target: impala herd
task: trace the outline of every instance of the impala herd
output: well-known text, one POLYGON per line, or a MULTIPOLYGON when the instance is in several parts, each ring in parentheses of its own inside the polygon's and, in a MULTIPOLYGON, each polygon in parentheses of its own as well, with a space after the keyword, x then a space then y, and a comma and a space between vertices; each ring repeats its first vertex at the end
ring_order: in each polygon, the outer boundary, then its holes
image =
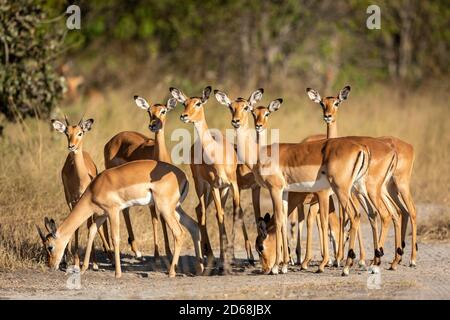
POLYGON ((119 132, 104 147, 105 171, 98 174, 95 164, 82 146, 83 138, 92 127, 94 120, 82 120, 76 125, 70 125, 66 117, 64 122, 52 120, 53 128, 67 136, 69 153, 62 170, 62 178, 66 200, 70 210, 69 215, 58 227, 53 219, 44 218, 47 235, 37 228, 48 256, 48 265, 55 270, 65 258, 67 249, 72 251, 75 266, 80 267, 78 229, 86 220, 89 231, 87 246, 81 271, 86 271, 92 257, 93 269, 98 269, 93 248, 96 232, 100 235, 104 249, 115 266, 115 277, 121 277, 120 252, 120 212, 123 212, 131 248, 137 258, 142 256, 136 244, 129 213, 129 207, 149 205, 154 235, 154 257, 161 255, 157 234, 159 221, 163 230, 165 255, 173 257, 168 275, 174 277, 186 228, 194 244, 197 274, 203 274, 206 265, 211 265, 215 260, 207 231, 206 210, 214 200, 220 242, 220 265, 227 274, 234 259, 235 230, 242 229, 247 257, 250 264, 255 264, 241 205, 240 191, 251 188, 257 235, 255 248, 258 253, 263 273, 286 273, 292 259, 294 232, 287 227, 298 224, 296 259, 303 269, 307 269, 312 257, 312 233, 314 222, 318 225, 322 259, 317 271, 321 273, 330 262, 339 267, 344 258, 344 248, 348 239, 348 250, 342 274, 347 276, 354 261, 356 238, 359 243, 359 265, 365 266, 365 250, 359 226, 361 210, 366 212, 371 226, 374 252, 371 264, 380 265, 389 224, 393 221, 395 233, 394 259, 389 267, 394 271, 403 257, 408 219, 412 227, 411 257, 410 266, 415 266, 417 250, 416 233, 416 211, 410 191, 410 181, 414 159, 414 151, 411 145, 395 137, 371 137, 359 136, 337 137, 337 115, 339 107, 349 96, 350 86, 344 87, 337 96, 323 98, 313 89, 306 89, 308 97, 322 108, 327 133, 310 136, 298 143, 267 143, 267 131, 270 115, 282 107, 283 99, 272 100, 267 106, 257 105, 264 93, 263 89, 256 90, 247 99, 239 97, 233 100, 223 91, 217 90, 213 93, 218 102, 231 111, 231 124, 235 131, 236 141, 213 135, 205 120, 205 106, 213 90, 208 85, 200 96, 188 97, 178 88, 170 88, 171 97, 166 104, 150 104, 142 97, 134 96, 135 104, 149 113, 149 130, 155 134, 154 140, 134 131, 119 132), (190 166, 198 202, 195 221, 183 210, 182 205, 189 191, 189 184, 185 173, 174 165, 166 146, 164 132, 167 115, 179 102, 185 107, 179 119, 186 123, 192 123, 198 136, 190 151, 190 166), (229 240, 226 233, 224 208, 230 190, 233 202, 233 229, 229 240), (260 188, 267 188, 273 204, 273 215, 260 213, 260 188), (302 261, 301 240, 304 221, 307 225, 306 252, 302 261), (167 226, 175 239, 173 253, 170 247, 167 226), (329 236, 334 249, 332 258, 329 251, 329 236), (378 229, 377 216, 381 219, 381 233, 378 229), (75 233, 75 245, 68 244, 75 233), (106 222, 108 218, 110 225, 110 237, 106 222), (249 123, 253 117, 254 127, 249 123), (297 215, 292 214, 297 208, 297 215))

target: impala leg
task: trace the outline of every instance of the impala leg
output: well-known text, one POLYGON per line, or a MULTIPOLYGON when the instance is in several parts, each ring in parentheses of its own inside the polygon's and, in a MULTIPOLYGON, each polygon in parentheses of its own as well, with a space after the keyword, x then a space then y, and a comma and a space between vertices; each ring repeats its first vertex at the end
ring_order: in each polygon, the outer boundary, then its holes
POLYGON ((99 229, 98 228, 98 233, 101 239, 103 247, 105 253, 109 253, 111 248, 110 249, 109 238, 109 234, 108 230, 107 223, 103 223, 99 229))
POLYGON ((80 264, 79 249, 79 228, 77 228, 75 232, 74 251, 73 249, 74 263, 75 267, 76 267, 80 268, 80 264))
POLYGON ((328 263, 329 259, 328 229, 329 207, 329 197, 328 192, 324 193, 318 192, 319 204, 319 209, 323 239, 322 245, 323 257, 322 261, 318 268, 317 272, 323 272, 325 267, 328 263))
POLYGON ((283 193, 281 189, 273 187, 269 189, 273 204, 274 218, 275 216, 276 246, 276 257, 275 262, 271 270, 272 274, 278 274, 279 266, 283 257, 282 256, 282 248, 283 242, 282 229, 282 225, 285 224, 285 220, 283 212, 283 193))
POLYGON ((347 208, 346 212, 350 219, 351 227, 350 225, 350 230, 349 249, 346 261, 345 267, 344 267, 342 275, 344 276, 348 276, 350 268, 353 264, 353 260, 356 256, 354 252, 355 243, 357 231, 359 227, 360 219, 359 212, 356 211, 356 208, 353 207, 353 213, 350 212, 351 208, 350 207, 350 203, 346 206, 347 208))
POLYGON ((206 224, 206 188, 201 188, 196 182, 196 190, 199 202, 195 209, 200 230, 201 236, 202 253, 206 256, 209 262, 207 263, 214 261, 214 255, 212 249, 207 231, 206 224))
MULTIPOLYGON (((93 240, 91 245, 89 246, 93 249, 92 250, 89 255, 86 251, 85 256, 85 258, 90 256, 92 261, 92 266, 93 270, 98 270, 97 257, 95 251, 95 244, 94 240, 93 240)), ((95 224, 94 219, 94 215, 87 219, 87 229, 90 230, 90 227, 95 224)), ((87 269, 89 266, 89 260, 88 258, 87 265, 87 269)), ((94 237, 93 239, 95 239, 95 235, 94 233, 94 237)), ((84 268, 84 263, 83 266, 84 268)))
POLYGON ((165 221, 164 219, 160 219, 162 229, 163 233, 165 248, 165 253, 167 257, 173 256, 172 255, 167 229, 167 226, 165 221))
POLYGON ((283 274, 287 273, 290 260, 289 248, 288 239, 288 217, 287 213, 288 209, 288 197, 289 193, 287 192, 283 192, 282 195, 282 212, 283 216, 282 221, 282 246, 283 244, 282 251, 283 255, 282 272, 283 274))
MULTIPOLYGON (((301 265, 302 269, 307 270, 310 262, 312 258, 312 244, 313 228, 314 222, 316 219, 317 214, 319 210, 319 206, 318 203, 314 203, 316 204, 310 205, 308 215, 306 219, 307 221, 307 225, 306 229, 307 229, 306 251, 305 257, 301 265)), ((322 243, 320 243, 321 249, 322 252, 322 243)))
POLYGON ((228 258, 229 256, 228 252, 225 252, 225 248, 228 246, 228 242, 226 236, 224 225, 225 221, 224 220, 224 214, 221 202, 220 192, 219 188, 212 188, 212 194, 216 209, 216 216, 219 230, 220 246, 220 258, 223 264, 223 268, 226 273, 230 271, 229 268, 229 264, 230 262, 228 258))
MULTIPOLYGON (((417 231, 416 214, 416 210, 410 191, 408 183, 400 183, 399 186, 399 190, 402 197, 407 207, 408 212, 411 223, 412 240, 411 247, 412 245, 411 254, 410 266, 415 268, 416 264, 416 260, 418 247, 417 242, 417 231)), ((404 223, 406 229, 407 223, 404 223)))
POLYGON ((88 269, 89 265, 89 259, 94 242, 95 236, 101 225, 103 225, 106 220, 107 216, 105 214, 94 219, 93 223, 90 224, 89 229, 88 240, 86 248, 86 251, 82 268, 81 267, 81 272, 83 273, 88 269))
POLYGON ((122 210, 125 222, 128 234, 129 235, 128 242, 130 244, 131 248, 134 253, 136 258, 141 258, 142 256, 141 252, 138 250, 134 235, 134 233, 132 227, 131 220, 129 212, 129 208, 126 208, 122 210))
MULTIPOLYGON (((373 266, 374 265, 379 265, 381 261, 380 260, 382 253, 378 239, 378 225, 376 217, 377 217, 377 213, 374 208, 365 197, 362 196, 362 197, 361 201, 365 201, 366 205, 361 207, 363 207, 366 211, 367 210, 368 219, 370 223, 372 232, 373 245, 374 249, 374 257, 372 261, 373 266)), ((361 228, 359 228, 358 231, 358 238, 360 237, 361 231, 360 233, 361 228)))
POLYGON ((110 222, 111 226, 111 230, 112 242, 114 247, 115 265, 115 276, 116 278, 120 278, 122 274, 121 268, 120 255, 120 231, 119 210, 115 210, 110 212, 109 213, 110 222))
MULTIPOLYGON (((362 234, 361 225, 360 225, 357 232, 357 236, 359 247, 359 252, 360 254, 358 263, 360 267, 366 267, 366 263, 365 261, 366 257, 366 253, 364 245, 364 242, 362 234)), ((359 213, 361 208, 360 204, 357 198, 354 193, 352 193, 352 197, 354 206, 355 206, 355 210, 359 213)), ((378 230, 378 226, 376 220, 375 221, 376 230, 378 230)))
POLYGON ((232 237, 233 257, 234 259, 234 250, 236 230, 236 224, 239 225, 242 229, 243 234, 245 243, 245 247, 248 261, 251 265, 254 265, 254 257, 252 253, 250 240, 249 241, 243 215, 243 211, 240 204, 240 194, 238 186, 236 182, 232 183, 233 201, 233 230, 232 237))
POLYGON ((255 218, 255 222, 258 223, 258 220, 260 216, 261 218, 260 199, 260 192, 261 188, 259 186, 255 186, 251 188, 252 196, 252 203, 254 211, 255 218))
POLYGON ((180 223, 186 227, 192 239, 194 247, 195 253, 197 259, 196 272, 197 275, 202 274, 204 270, 204 267, 202 261, 202 253, 200 237, 200 231, 197 222, 193 219, 182 209, 181 204, 176 209, 180 217, 180 223))
POLYGON ((297 265, 301 265, 301 258, 302 254, 301 249, 301 242, 303 234, 303 227, 305 219, 305 216, 303 204, 300 204, 297 208, 298 214, 297 218, 298 218, 297 240, 296 252, 297 256, 297 265))
POLYGON ((340 203, 339 205, 339 227, 338 244, 338 248, 337 261, 336 266, 338 267, 343 259, 344 257, 344 253, 345 229, 346 215, 342 205, 340 203))
MULTIPOLYGON (((162 208, 158 207, 160 210, 161 215, 166 221, 171 230, 174 237, 174 251, 172 260, 171 265, 169 271, 169 277, 176 277, 176 268, 178 264, 180 254, 185 233, 181 226, 179 220, 175 218, 178 214, 171 212, 170 213, 171 209, 162 208)), ((175 210, 180 213, 179 207, 175 210)), ((181 220, 181 214, 180 217, 181 220)))
POLYGON ((154 245, 154 255, 155 259, 160 257, 159 243, 158 228, 159 222, 158 215, 157 213, 154 205, 149 205, 150 213, 151 214, 152 226, 154 245))
POLYGON ((331 264, 335 265, 337 260, 338 246, 339 225, 339 221, 338 217, 335 213, 334 211, 329 214, 329 223, 330 233, 332 240, 334 257, 335 261, 331 264))
POLYGON ((403 250, 401 247, 401 217, 397 213, 397 211, 390 205, 394 201, 391 202, 390 198, 386 190, 383 190, 381 197, 382 202, 384 205, 387 212, 392 218, 394 224, 395 238, 395 252, 394 259, 390 267, 391 270, 396 270, 399 263, 403 254, 403 250))

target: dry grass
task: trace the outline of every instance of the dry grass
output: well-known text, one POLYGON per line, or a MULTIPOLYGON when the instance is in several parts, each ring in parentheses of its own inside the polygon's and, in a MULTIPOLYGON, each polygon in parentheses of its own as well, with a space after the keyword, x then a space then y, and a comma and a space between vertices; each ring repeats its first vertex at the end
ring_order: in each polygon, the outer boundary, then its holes
MULTIPOLYGON (((41 259, 40 241, 33 224, 42 224, 44 216, 52 216, 60 223, 68 214, 59 173, 67 154, 65 137, 51 130, 48 122, 28 120, 22 125, 6 125, 0 146, 0 270, 37 266, 41 259)), ((437 203, 445 205, 449 204, 450 168, 450 133, 447 127, 450 119, 448 90, 438 96, 430 90, 422 90, 403 97, 380 86, 366 93, 354 89, 348 101, 341 106, 339 117, 339 135, 368 135, 372 136, 393 135, 412 143, 417 151, 412 183, 412 189, 416 202, 437 203)), ((115 133, 125 130, 135 130, 150 135, 147 130, 148 120, 144 112, 135 107, 132 96, 138 92, 154 102, 167 100, 166 86, 160 85, 149 90, 149 86, 140 86, 135 84, 126 90, 110 92, 104 95, 104 100, 82 101, 62 108, 73 122, 78 120, 82 113, 95 119, 93 130, 85 138, 84 149, 90 152, 101 171, 103 167, 103 146, 115 133)), ((296 142, 310 134, 326 132, 318 106, 309 101, 301 88, 299 92, 283 95, 266 90, 264 104, 282 95, 285 102, 280 110, 271 117, 271 128, 281 128, 280 137, 282 141, 296 142)), ((134 208, 132 218, 139 244, 148 255, 153 252, 152 244, 151 223, 147 208, 134 208)), ((227 109, 219 105, 213 97, 206 107, 209 126, 221 129, 229 128, 230 115, 227 109)), ((183 127, 192 131, 192 126, 182 124, 178 119, 181 107, 169 114, 166 132, 168 145, 173 146, 169 136, 174 128, 183 127)), ((248 191, 243 196, 246 221, 253 242, 255 233, 248 191)), ((210 207, 208 215, 210 235, 214 244, 218 244, 217 227, 213 211, 210 207)), ((197 201, 192 187, 184 206, 187 212, 194 216, 194 207, 197 201)), ((128 250, 125 227, 122 223, 122 251, 128 250)), ((250 93, 233 90, 228 94, 232 97, 250 93)), ((448 215, 446 222, 436 221, 431 225, 448 225, 448 215)), ((242 244, 239 235, 237 244, 242 244)), ((189 172, 188 167, 184 166, 184 171, 189 172)), ((228 206, 226 213, 232 213, 228 206)), ((191 244, 186 240, 186 247, 191 244)))

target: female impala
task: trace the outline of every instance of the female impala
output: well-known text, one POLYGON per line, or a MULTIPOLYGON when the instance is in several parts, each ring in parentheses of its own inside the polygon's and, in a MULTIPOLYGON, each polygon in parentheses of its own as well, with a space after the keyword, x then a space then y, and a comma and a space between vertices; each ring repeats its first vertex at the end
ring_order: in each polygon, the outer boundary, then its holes
MULTIPOLYGON (((234 101, 231 101, 226 94, 218 90, 214 90, 217 101, 230 109, 232 116, 232 123, 234 127, 248 127, 248 112, 249 108, 253 107, 255 103, 259 101, 262 97, 264 91, 261 87, 251 95, 249 99, 239 98, 234 101)), ((317 198, 306 193, 298 193, 294 192, 288 194, 288 209, 287 214, 290 215, 298 206, 299 212, 299 217, 300 221, 304 219, 303 208, 303 204, 312 204, 310 208, 311 212, 317 213, 318 209, 317 198)), ((336 216, 333 225, 330 217, 330 222, 333 238, 335 240, 339 230, 337 217, 336 216)), ((311 226, 316 214, 311 213, 308 216, 308 224, 309 230, 313 230, 311 226)), ((267 121, 268 117, 264 115, 267 109, 263 110, 261 106, 259 110, 254 110, 254 112, 262 112, 262 120, 267 121)), ((311 256, 310 252, 312 249, 309 244, 306 258, 311 256)), ((312 232, 308 232, 308 243, 311 243, 312 232)), ((300 246, 297 250, 299 263, 300 263, 300 246)), ((268 123, 265 122, 261 124, 265 129, 268 123)), ((257 225, 259 221, 259 217, 258 216, 256 220, 257 225)), ((334 246, 337 249, 337 240, 334 246)), ((246 150, 246 152, 251 152, 251 150, 246 150)), ((252 178, 256 181, 252 173, 252 178)), ((320 229, 320 234, 322 239, 322 234, 320 229)))
POLYGON ((237 165, 237 157, 233 145, 221 137, 214 139, 206 123, 204 109, 204 105, 209 98, 212 88, 208 86, 204 89, 201 97, 187 97, 178 89, 174 88, 170 88, 171 95, 184 105, 184 110, 180 118, 185 123, 193 123, 199 138, 200 147, 196 148, 195 143, 191 151, 191 168, 199 203, 196 209, 198 221, 201 229, 203 246, 207 247, 209 258, 212 258, 212 252, 206 228, 206 207, 208 194, 212 191, 213 199, 215 204, 220 236, 220 257, 223 263, 224 268, 228 268, 228 259, 227 254, 230 253, 234 257, 233 251, 235 234, 234 230, 237 224, 241 225, 244 235, 247 257, 251 263, 253 259, 251 247, 243 220, 243 212, 240 206, 240 198, 236 175, 237 165), (223 200, 225 195, 231 186, 233 198, 233 221, 232 244, 225 253, 225 247, 228 243, 226 236, 223 208, 224 204, 223 200), (195 153, 201 151, 200 155, 195 153))
POLYGON ((137 160, 104 171, 97 176, 88 187, 70 214, 58 228, 53 220, 45 219, 46 226, 50 233, 45 237, 38 228, 40 235, 48 254, 48 266, 53 269, 57 268, 61 259, 66 245, 72 233, 87 219, 94 213, 103 212, 103 214, 95 216, 95 222, 90 229, 86 255, 88 257, 97 228, 109 218, 111 225, 111 231, 115 257, 115 278, 121 277, 120 253, 119 246, 120 242, 119 229, 120 218, 119 214, 122 209, 137 205, 146 205, 153 203, 173 233, 174 239, 174 253, 168 276, 172 277, 176 275, 175 269, 177 264, 182 244, 184 233, 180 223, 187 228, 194 242, 194 246, 197 259, 197 272, 203 272, 203 267, 201 260, 201 251, 198 227, 194 220, 182 210, 181 204, 188 194, 188 182, 184 173, 176 167, 167 163, 150 160, 137 160))
MULTIPOLYGON (((369 209, 368 213, 373 232, 375 251, 373 263, 380 264, 380 258, 383 254, 384 234, 386 234, 388 225, 392 217, 394 219, 395 235, 395 257, 391 265, 391 269, 396 269, 398 263, 401 259, 402 252, 401 245, 401 228, 399 219, 391 206, 393 201, 388 192, 388 186, 396 169, 398 158, 395 148, 392 144, 385 140, 377 139, 369 137, 349 137, 368 147, 371 153, 371 161, 366 181, 367 183, 367 190, 370 200, 375 205, 377 212, 369 212, 371 208, 363 205, 364 209, 369 209), (378 235, 377 226, 375 218, 376 213, 380 215, 382 226, 380 241, 377 241, 378 235)), ((337 97, 328 97, 322 99, 317 91, 307 88, 307 93, 311 100, 321 105, 324 113, 324 119, 327 124, 327 135, 337 136, 336 114, 339 104, 346 99, 350 90, 350 86, 346 86, 341 91, 337 97)), ((344 245, 341 241, 340 246, 344 245)))
MULTIPOLYGON (((262 127, 255 123, 258 134, 258 142, 255 142, 250 133, 248 126, 248 121, 242 121, 233 117, 232 124, 236 130, 238 153, 244 157, 245 164, 252 169, 258 182, 269 190, 273 203, 275 219, 275 235, 276 243, 275 258, 271 264, 266 264, 262 258, 263 271, 278 274, 278 265, 282 262, 282 273, 287 272, 287 266, 289 259, 286 230, 288 197, 288 192, 314 192, 318 197, 322 231, 324 236, 323 249, 324 255, 318 271, 322 272, 329 259, 328 246, 328 201, 333 189, 346 211, 350 210, 350 196, 351 190, 356 182, 362 183, 365 174, 368 166, 369 155, 366 148, 348 139, 336 139, 328 141, 320 141, 308 143, 290 144, 274 144, 260 147, 264 132, 262 127), (256 154, 248 150, 259 150, 256 154), (270 158, 273 154, 279 158, 270 158)), ((253 108, 253 99, 261 92, 254 92, 249 99, 244 111, 245 117, 253 108)), ((269 103, 268 111, 272 112, 278 109, 282 102, 280 98, 269 103)), ((357 222, 352 227, 350 234, 351 240, 356 231, 357 222)), ((348 254, 350 263, 353 255, 348 254)), ((228 103, 229 99, 223 99, 228 103)))
MULTIPOLYGON (((71 126, 66 116, 65 123, 54 119, 51 121, 55 130, 66 135, 68 142, 68 147, 69 153, 64 164, 61 174, 64 188, 64 193, 69 210, 72 210, 89 184, 97 174, 97 169, 93 161, 88 152, 83 151, 83 139, 86 133, 91 130, 94 119, 89 119, 84 121, 81 119, 77 125, 71 126)), ((79 252, 79 232, 76 228, 75 233, 74 263, 78 268, 80 265, 79 252)), ((109 251, 109 247, 107 237, 101 228, 99 232, 101 237, 105 251, 109 251)), ((98 269, 94 256, 93 268, 98 269)), ((91 218, 88 221, 88 228, 92 223, 91 218)), ((88 262, 84 267, 88 267, 89 259, 88 262)))
MULTIPOLYGON (((164 130, 167 113, 176 106, 176 100, 173 98, 168 99, 167 104, 155 104, 150 106, 146 100, 135 95, 134 99, 137 106, 147 111, 150 118, 149 130, 155 133, 155 140, 149 138, 137 132, 127 131, 121 132, 116 135, 105 145, 104 150, 105 168, 111 168, 130 161, 152 159, 171 163, 171 159, 166 147, 164 130)), ((154 246, 154 256, 159 258, 158 229, 158 217, 154 205, 151 203, 149 207, 152 218, 154 246)), ((124 209, 123 212, 129 236, 129 242, 137 257, 142 256, 136 244, 129 215, 129 209, 124 209)), ((165 252, 169 257, 171 254, 167 230, 164 220, 161 220, 165 246, 165 252)))

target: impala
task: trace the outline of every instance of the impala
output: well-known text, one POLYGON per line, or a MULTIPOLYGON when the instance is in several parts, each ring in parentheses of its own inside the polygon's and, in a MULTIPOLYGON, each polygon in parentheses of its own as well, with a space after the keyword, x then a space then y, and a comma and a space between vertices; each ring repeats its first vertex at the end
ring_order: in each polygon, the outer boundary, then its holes
MULTIPOLYGON (((155 104, 150 106, 144 98, 135 96, 134 99, 137 106, 147 111, 150 119, 149 130, 155 133, 155 140, 151 139, 137 132, 129 131, 121 132, 117 134, 105 145, 104 150, 105 168, 111 168, 130 161, 151 159, 171 163, 171 159, 166 147, 164 131, 167 113, 176 106, 176 100, 172 98, 168 99, 167 104, 155 104)), ((158 216, 153 203, 149 207, 152 219, 154 242, 154 256, 159 258, 158 229, 158 216)), ((129 242, 133 251, 138 258, 142 255, 137 247, 133 232, 128 207, 123 212, 129 236, 129 242)), ((166 255, 171 255, 171 251, 165 222, 162 218, 161 223, 164 239, 166 255)))
MULTIPOLYGON (((203 245, 206 249, 209 259, 213 258, 211 247, 206 227, 206 206, 208 202, 207 196, 212 193, 216 209, 216 216, 218 224, 220 237, 220 257, 223 263, 224 269, 228 267, 228 252, 234 258, 234 248, 235 230, 237 223, 241 226, 243 231, 247 256, 248 259, 252 264, 254 260, 251 249, 251 245, 248 239, 246 228, 243 219, 243 212, 240 205, 240 197, 236 174, 237 166, 237 156, 233 146, 225 138, 220 138, 214 139, 207 125, 205 118, 204 105, 208 101, 212 88, 208 86, 204 89, 201 97, 188 97, 180 90, 176 88, 170 88, 171 95, 184 105, 184 110, 179 119, 186 123, 193 123, 195 129, 199 138, 197 142, 201 147, 197 148, 195 143, 191 149, 191 169, 195 185, 196 192, 199 200, 199 204, 196 208, 197 216, 201 231, 203 245), (233 201, 233 222, 232 243, 230 247, 227 239, 224 220, 224 200, 230 187, 232 191, 233 201), (198 156, 195 151, 201 149, 201 159, 196 159, 198 156), (227 252, 225 252, 225 246, 228 246, 227 252)), ((224 272, 228 272, 227 268, 224 272)))
MULTIPOLYGON (((360 143, 366 145, 369 149, 371 153, 371 162, 366 180, 368 194, 370 199, 375 205, 382 221, 382 228, 379 243, 379 247, 375 247, 375 256, 373 261, 376 265, 380 263, 380 258, 384 252, 383 247, 389 223, 392 217, 393 218, 395 230, 395 256, 390 268, 395 270, 403 252, 401 245, 401 223, 391 203, 395 202, 387 190, 395 177, 395 172, 398 170, 400 155, 392 140, 386 139, 379 139, 368 137, 350 137, 360 143)), ((317 103, 323 108, 323 118, 327 125, 327 136, 337 136, 337 114, 338 108, 341 102, 346 99, 350 90, 350 86, 345 86, 336 97, 330 97, 322 98, 317 91, 307 88, 307 94, 312 101, 317 103)), ((373 230, 374 242, 374 246, 376 243, 375 237, 378 237, 375 216, 376 212, 370 212, 369 217, 373 230)), ((369 207, 362 205, 366 209, 369 207)))
MULTIPOLYGON (((248 99, 241 98, 231 101, 226 94, 218 90, 215 90, 215 96, 218 102, 226 106, 230 109, 232 117, 232 123, 235 128, 243 125, 248 128, 248 120, 247 111, 255 105, 262 97, 264 91, 261 87, 248 99)), ((298 207, 299 211, 299 221, 303 222, 304 218, 303 203, 308 204, 313 203, 310 207, 311 212, 308 216, 308 226, 312 232, 312 228, 310 226, 314 220, 318 210, 317 198, 312 195, 294 192, 288 194, 288 216, 298 207)), ((334 220, 330 219, 330 223, 333 236, 333 240, 339 231, 337 218, 334 220), (335 223, 331 223, 332 220, 335 223)), ((265 128, 267 127, 267 119, 269 118, 264 116, 265 111, 261 108, 253 111, 256 112, 262 113, 260 124, 265 128)), ((297 249, 298 261, 300 265, 300 236, 297 242, 298 247, 297 249)), ((312 233, 308 232, 308 243, 311 242, 312 233)), ((306 257, 310 257, 311 246, 307 246, 310 251, 307 251, 306 257)), ((256 218, 256 224, 259 220, 259 214, 256 218)), ((320 230, 320 237, 322 238, 321 228, 320 230)), ((254 181, 255 179, 252 173, 251 175, 254 181)), ((251 152, 251 150, 246 150, 246 152, 251 152)), ((335 248, 337 248, 337 243, 335 243, 335 248)), ((256 202, 254 198, 252 202, 256 202)), ((243 166, 248 167, 244 164, 243 166)))
MULTIPOLYGON (((65 134, 67 138, 69 153, 62 169, 61 174, 64 190, 65 198, 70 211, 72 210, 91 181, 97 174, 97 170, 96 166, 88 152, 83 150, 83 139, 86 133, 91 130, 94 120, 92 119, 85 120, 81 119, 77 125, 70 125, 65 115, 65 123, 55 119, 51 120, 53 128, 58 132, 65 134)), ((79 250, 79 230, 75 229, 74 263, 78 268, 80 265, 79 250)), ((103 229, 100 229, 99 233, 101 237, 105 251, 109 251, 109 245, 103 229)), ((98 269, 94 254, 93 268, 98 269)), ((88 229, 93 222, 90 218, 87 223, 88 229)), ((83 267, 88 267, 89 263, 89 258, 88 263, 83 267)), ((105 230, 107 235, 107 228, 105 230)))
MULTIPOLYGON (((322 272, 329 259, 328 244, 328 221, 329 207, 328 200, 332 192, 332 188, 346 211, 350 210, 350 194, 355 182, 364 186, 363 179, 368 167, 369 154, 367 148, 347 139, 333 139, 329 141, 320 141, 307 143, 289 144, 284 143, 260 146, 265 130, 255 122, 255 128, 257 132, 257 143, 253 138, 248 127, 248 114, 253 110, 254 100, 261 92, 257 89, 245 103, 244 114, 245 119, 233 117, 232 124, 236 131, 238 153, 244 157, 245 164, 252 169, 259 184, 269 189, 273 204, 275 223, 275 238, 276 247, 274 259, 269 261, 262 252, 258 250, 265 273, 271 272, 277 275, 280 262, 282 273, 286 273, 289 260, 287 241, 287 220, 288 192, 314 192, 318 197, 322 231, 324 238, 322 245, 323 253, 323 259, 317 271, 322 272), (279 159, 264 159, 260 155, 271 155, 278 152, 279 159), (247 150, 257 150, 256 154, 247 150)), ((276 99, 269 104, 268 108, 269 114, 279 109, 283 99, 276 99)), ((218 100, 231 107, 231 101, 224 93, 216 92, 218 100)), ((352 224, 350 238, 354 237, 356 230, 352 224)), ((349 253, 349 261, 354 256, 349 253)))
POLYGON ((95 223, 90 226, 86 256, 88 256, 91 249, 93 240, 99 226, 103 224, 108 216, 111 224, 111 232, 115 258, 115 278, 121 278, 120 251, 119 247, 120 241, 119 228, 120 219, 119 214, 122 209, 138 205, 146 205, 153 203, 173 233, 174 239, 174 251, 169 273, 170 277, 174 278, 185 231, 181 227, 180 223, 187 228, 192 238, 197 259, 196 269, 197 273, 203 272, 203 265, 201 259, 201 250, 198 226, 194 220, 182 210, 181 204, 188 194, 188 182, 184 173, 176 167, 168 163, 151 160, 137 160, 103 171, 93 180, 69 215, 58 228, 54 220, 45 219, 46 228, 50 231, 46 236, 38 229, 40 235, 48 254, 48 264, 50 268, 57 269, 66 245, 72 233, 87 219, 95 213, 95 223))

